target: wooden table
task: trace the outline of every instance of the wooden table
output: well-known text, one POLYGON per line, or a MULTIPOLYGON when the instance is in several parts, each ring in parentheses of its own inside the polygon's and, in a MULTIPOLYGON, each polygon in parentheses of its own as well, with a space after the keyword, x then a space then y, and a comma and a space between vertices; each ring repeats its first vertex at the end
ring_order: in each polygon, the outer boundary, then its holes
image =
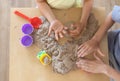
MULTIPOLYGON (((20 43, 20 38, 24 35, 21 31, 21 26, 26 23, 28 23, 27 21, 15 15, 14 12, 16 10, 18 10, 22 12, 30 17, 39 16, 41 16, 39 9, 35 8, 15 8, 11 9, 11 18, 10 35, 10 52, 9 77, 10 80, 8 81, 109 81, 109 78, 106 76, 102 74, 93 74, 85 72, 80 70, 72 71, 70 73, 63 75, 58 74, 53 72, 51 66, 43 66, 36 57, 36 54, 41 50, 34 45, 31 45, 33 46, 27 48, 22 46, 20 43)), ((73 21, 78 21, 80 17, 81 13, 81 8, 79 9, 71 8, 73 9, 63 10, 53 10, 54 13, 59 20, 64 23, 68 22, 72 20, 73 21)), ((100 23, 102 23, 105 17, 105 12, 104 8, 95 8, 94 7, 93 12, 100 23)), ((105 36, 101 44, 101 49, 102 49, 105 54, 106 52, 106 57, 103 59, 107 62, 108 62, 108 58, 107 53, 108 55, 107 48, 107 41, 105 36)))

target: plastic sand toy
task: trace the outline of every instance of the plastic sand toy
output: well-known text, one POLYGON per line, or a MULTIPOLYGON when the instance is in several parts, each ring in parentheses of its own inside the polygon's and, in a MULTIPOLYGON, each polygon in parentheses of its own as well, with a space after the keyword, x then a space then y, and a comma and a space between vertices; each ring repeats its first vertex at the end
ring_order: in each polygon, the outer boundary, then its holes
POLYGON ((32 25, 28 23, 26 25, 25 23, 22 27, 22 29, 21 29, 24 34, 31 34, 32 33, 34 29, 32 25))
POLYGON ((49 65, 51 62, 51 57, 44 51, 40 51, 37 55, 37 57, 43 65, 49 65))
POLYGON ((14 13, 19 16, 25 19, 31 23, 35 29, 38 29, 39 27, 42 23, 42 21, 39 17, 35 17, 31 18, 25 15, 18 11, 15 11, 14 13))
POLYGON ((33 39, 30 35, 26 35, 22 37, 21 40, 21 44, 26 47, 28 47, 32 45, 33 43, 33 39))

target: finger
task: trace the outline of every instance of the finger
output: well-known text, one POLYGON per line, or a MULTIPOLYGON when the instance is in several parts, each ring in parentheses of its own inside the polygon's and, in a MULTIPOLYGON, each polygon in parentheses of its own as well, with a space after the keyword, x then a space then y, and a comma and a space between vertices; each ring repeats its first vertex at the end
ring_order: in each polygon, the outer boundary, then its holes
POLYGON ((74 37, 79 35, 78 34, 77 32, 73 33, 75 32, 69 34, 74 37))
POLYGON ((97 58, 95 59, 101 62, 104 62, 96 55, 98 54, 94 53, 94 57, 97 58))
POLYGON ((72 36, 77 36, 81 33, 76 29, 74 30, 69 31, 69 32, 71 35, 72 36))
POLYGON ((86 52, 88 48, 86 46, 82 48, 81 49, 78 53, 78 57, 83 57, 85 52, 86 52))
POLYGON ((78 53, 82 53, 83 50, 87 49, 87 47, 88 46, 85 45, 81 46, 81 48, 78 52, 78 53))
POLYGON ((74 26, 74 24, 69 25, 73 28, 74 26))
POLYGON ((81 68, 79 67, 82 66, 78 63, 76 63, 77 67, 81 68))
POLYGON ((64 37, 62 33, 59 33, 60 38, 63 38, 64 37))
POLYGON ((67 34, 67 33, 64 29, 62 32, 63 34, 67 34))
POLYGON ((83 67, 83 69, 87 66, 82 64, 77 64, 77 67, 82 69, 83 67))
POLYGON ((68 27, 64 27, 65 30, 68 30, 68 27))
POLYGON ((81 57, 83 57, 89 54, 90 54, 90 52, 91 48, 86 47, 86 48, 82 53, 81 57))
POLYGON ((71 37, 77 37, 79 35, 77 34, 70 34, 71 37))
POLYGON ((87 46, 86 48, 83 49, 80 53, 81 53, 81 57, 83 57, 85 54, 86 50, 88 50, 87 46))
POLYGON ((105 56, 99 48, 98 47, 97 51, 101 56, 105 56))
POLYGON ((52 28, 50 27, 48 32, 48 36, 50 36, 51 31, 52 33, 52 28))
POLYGON ((95 73, 93 72, 94 70, 95 69, 88 67, 85 66, 81 67, 81 70, 87 71, 85 72, 92 74, 90 73, 95 73))
POLYGON ((58 33, 62 32, 63 28, 64 27, 60 27, 57 29, 58 33))
POLYGON ((72 24, 71 25, 72 28, 76 28, 76 24, 74 23, 72 24))
POLYGON ((87 47, 86 46, 82 46, 80 50, 79 48, 79 52, 78 50, 77 54, 80 54, 82 51, 83 50, 87 47))
POLYGON ((87 55, 92 53, 91 48, 87 47, 89 48, 85 50, 87 51, 85 51, 83 56, 82 54, 81 57, 83 57, 87 55))
POLYGON ((78 50, 82 48, 84 46, 84 42, 83 44, 79 46, 78 50))
POLYGON ((84 60, 78 60, 80 61, 76 62, 77 65, 81 65, 84 64, 84 60))
POLYGON ((76 32, 75 31, 77 30, 70 30, 69 32, 74 35, 76 32))
POLYGON ((85 59, 87 60, 81 60, 78 62, 76 62, 76 65, 80 67, 84 66, 87 67, 92 64, 89 64, 89 60, 85 59))
POLYGON ((78 34, 79 33, 77 29, 73 29, 75 30, 71 30, 68 32, 74 35, 78 34))
POLYGON ((75 32, 69 31, 71 37, 76 37, 80 34, 75 30, 75 32), (72 33, 71 34, 71 32, 72 32, 72 33))
POLYGON ((55 31, 55 37, 58 42, 58 33, 59 32, 55 31))

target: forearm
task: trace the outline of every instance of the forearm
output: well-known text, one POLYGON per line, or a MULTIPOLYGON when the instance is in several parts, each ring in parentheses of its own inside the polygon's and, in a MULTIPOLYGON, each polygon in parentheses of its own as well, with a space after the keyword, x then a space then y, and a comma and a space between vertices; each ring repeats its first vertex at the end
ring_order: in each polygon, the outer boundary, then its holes
POLYGON ((82 23, 84 28, 85 24, 86 25, 88 18, 92 8, 93 2, 95 0, 84 0, 84 5, 83 6, 82 13, 80 21, 81 25, 82 23))
POLYGON ((43 1, 39 2, 41 1, 37 1, 38 6, 42 14, 47 18, 49 22, 51 22, 55 20, 56 20, 56 19, 52 11, 48 5, 45 1, 43 1))
POLYGON ((109 66, 107 64, 106 69, 107 70, 103 73, 105 74, 111 78, 112 78, 116 81, 120 81, 120 73, 115 70, 109 66))
POLYGON ((108 30, 114 23, 114 21, 112 19, 112 13, 110 13, 107 17, 103 24, 102 24, 96 33, 93 37, 92 39, 99 43, 101 41, 105 34, 108 30))

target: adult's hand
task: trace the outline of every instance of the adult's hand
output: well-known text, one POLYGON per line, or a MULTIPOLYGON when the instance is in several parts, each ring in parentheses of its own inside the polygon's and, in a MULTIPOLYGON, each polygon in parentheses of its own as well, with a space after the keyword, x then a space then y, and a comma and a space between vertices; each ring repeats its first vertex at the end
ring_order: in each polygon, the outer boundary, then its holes
POLYGON ((78 47, 78 52, 77 53, 78 57, 83 57, 89 54, 91 54, 95 52, 96 52, 102 56, 104 56, 104 55, 100 49, 99 44, 93 39, 90 40, 84 43, 78 47))
POLYGON ((93 73, 106 73, 106 67, 107 65, 103 63, 103 62, 95 53, 94 56, 96 59, 96 60, 80 59, 77 63, 76 61, 77 67, 78 67, 82 70, 93 73))

